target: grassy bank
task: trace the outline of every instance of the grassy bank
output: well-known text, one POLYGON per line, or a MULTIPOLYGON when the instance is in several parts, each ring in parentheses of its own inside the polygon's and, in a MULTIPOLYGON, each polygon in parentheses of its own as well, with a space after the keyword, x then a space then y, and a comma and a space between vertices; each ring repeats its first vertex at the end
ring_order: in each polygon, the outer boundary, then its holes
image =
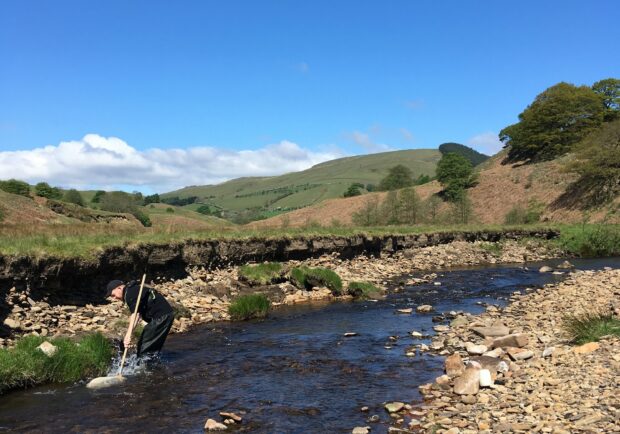
POLYGON ((611 225, 594 224, 590 225, 582 225, 564 226, 561 231, 561 235, 558 241, 559 246, 566 252, 578 256, 589 257, 616 256, 620 256, 620 225, 611 225))
POLYGON ((49 382, 58 383, 73 382, 91 377, 105 375, 109 367, 113 354, 113 350, 109 341, 102 334, 92 334, 84 337, 77 342, 66 338, 49 339, 30 335, 19 339, 14 347, 9 349, 0 349, 0 393, 11 389, 28 387, 49 382), (57 347, 57 352, 50 358, 37 348, 43 341, 48 341, 57 347))
POLYGON ((46 256, 94 258, 97 252, 107 247, 146 243, 156 243, 161 244, 188 240, 269 238, 335 236, 349 237, 361 234, 376 236, 399 234, 399 235, 461 231, 485 231, 561 228, 557 225, 535 226, 530 225, 516 226, 488 225, 457 225, 441 226, 429 225, 370 227, 346 227, 338 226, 326 227, 312 225, 300 228, 284 228, 255 230, 242 227, 221 228, 213 231, 161 230, 150 228, 120 230, 104 226, 85 225, 45 225, 28 227, 4 225, 0 234, 0 254, 9 255, 24 255, 38 257, 46 256))
POLYGON ((620 320, 611 313, 589 313, 576 316, 568 316, 564 318, 564 329, 570 337, 571 341, 576 344, 581 344, 598 341, 604 336, 620 336, 620 320))
POLYGON ((270 307, 270 302, 266 296, 262 294, 250 294, 241 296, 234 300, 229 307, 229 312, 232 320, 246 320, 254 318, 262 318, 268 315, 270 307))

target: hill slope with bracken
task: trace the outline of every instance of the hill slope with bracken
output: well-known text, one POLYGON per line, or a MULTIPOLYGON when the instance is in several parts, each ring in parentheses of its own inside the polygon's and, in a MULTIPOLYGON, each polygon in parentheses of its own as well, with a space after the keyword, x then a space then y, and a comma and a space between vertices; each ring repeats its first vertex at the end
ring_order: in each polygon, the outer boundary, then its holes
MULTIPOLYGON (((472 205, 476 222, 488 224, 499 224, 504 223, 506 215, 515 206, 527 207, 533 200, 543 205, 542 219, 546 221, 561 222, 579 222, 583 217, 583 212, 578 209, 571 209, 562 205, 560 200, 575 179, 574 175, 566 173, 562 170, 563 160, 556 160, 532 164, 502 164, 506 154, 502 151, 481 165, 478 169, 479 176, 477 185, 468 190, 472 205)), ((319 204, 265 220, 250 223, 248 226, 255 228, 286 226, 302 226, 314 223, 329 225, 336 223, 347 225, 352 224, 352 216, 366 205, 369 200, 375 199, 382 201, 387 193, 381 192, 348 198, 327 200, 319 204)), ((441 186, 436 180, 427 184, 415 187, 422 200, 441 191, 441 186)), ((594 220, 603 218, 604 211, 591 215, 594 220)), ((446 209, 448 205, 444 203, 441 208, 446 209)))

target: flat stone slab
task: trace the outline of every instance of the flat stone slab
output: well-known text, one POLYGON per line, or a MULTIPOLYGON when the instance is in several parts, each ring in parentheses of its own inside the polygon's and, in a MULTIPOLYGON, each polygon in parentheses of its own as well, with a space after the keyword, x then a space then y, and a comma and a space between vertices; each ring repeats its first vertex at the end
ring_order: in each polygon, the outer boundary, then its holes
POLYGON ((508 327, 504 326, 498 326, 482 327, 473 327, 471 330, 483 337, 500 337, 504 336, 509 335, 510 331, 508 327))

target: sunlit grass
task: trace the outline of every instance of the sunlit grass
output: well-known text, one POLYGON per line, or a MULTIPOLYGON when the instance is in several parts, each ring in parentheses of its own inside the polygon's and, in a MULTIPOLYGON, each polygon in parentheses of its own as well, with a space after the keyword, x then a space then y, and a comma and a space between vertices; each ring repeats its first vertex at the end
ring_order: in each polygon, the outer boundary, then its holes
POLYGON ((229 307, 229 312, 232 320, 245 320, 253 318, 262 318, 268 315, 270 307, 270 302, 266 296, 262 294, 250 294, 241 296, 234 300, 229 307))

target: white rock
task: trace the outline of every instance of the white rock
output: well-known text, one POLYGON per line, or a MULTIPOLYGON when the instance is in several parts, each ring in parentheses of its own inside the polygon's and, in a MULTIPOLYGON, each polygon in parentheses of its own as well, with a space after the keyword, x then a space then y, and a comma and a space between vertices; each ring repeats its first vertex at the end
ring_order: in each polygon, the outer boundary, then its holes
POLYGON ((487 352, 488 348, 484 345, 476 345, 471 342, 467 342, 466 345, 466 351, 471 355, 481 355, 487 352))
POLYGON ((54 345, 47 341, 45 341, 37 347, 37 348, 49 357, 53 357, 59 349, 54 345))
POLYGON ((423 336, 423 334, 419 332, 415 331, 411 331, 413 332, 410 332, 410 335, 415 338, 422 338, 423 336))
POLYGON ((497 366, 498 371, 504 373, 509 371, 509 365, 504 361, 500 361, 498 364, 498 368, 497 366))
POLYGON ((3 323, 3 324, 12 329, 17 329, 21 327, 21 323, 19 321, 11 319, 12 318, 6 318, 3 323))
POLYGON ((369 433, 371 428, 368 426, 364 427, 356 427, 352 430, 352 434, 367 434, 369 433))
POLYGON ((431 305, 421 305, 416 308, 416 310, 417 312, 422 313, 427 313, 432 311, 433 310, 433 306, 431 305))
POLYGON ((554 270, 550 267, 548 266, 544 266, 539 269, 540 274, 541 273, 553 272, 552 271, 554 270))
POLYGON ((480 387, 490 387, 494 383, 489 370, 487 369, 481 369, 480 372, 480 387))
POLYGON ((555 351, 555 347, 548 347, 543 350, 542 355, 543 358, 550 357, 553 353, 555 351))
POLYGON ((204 425, 204 429, 207 431, 222 431, 227 430, 227 426, 212 419, 208 419, 204 425))

